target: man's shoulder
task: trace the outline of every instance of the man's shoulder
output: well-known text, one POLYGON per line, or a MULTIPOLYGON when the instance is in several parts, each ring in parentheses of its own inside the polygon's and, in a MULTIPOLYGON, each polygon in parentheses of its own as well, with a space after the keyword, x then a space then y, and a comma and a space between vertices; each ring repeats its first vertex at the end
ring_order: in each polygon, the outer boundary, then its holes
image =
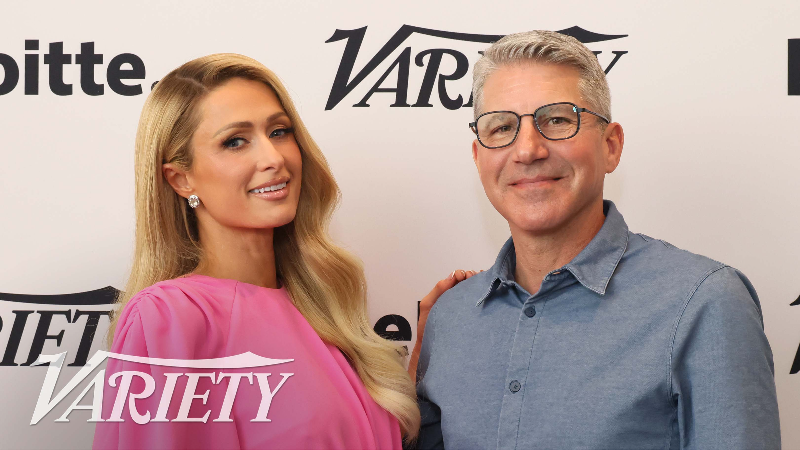
POLYGON ((643 263, 667 275, 675 271, 687 273, 701 274, 715 271, 728 265, 722 262, 713 259, 678 247, 664 240, 651 237, 641 233, 630 232, 628 246, 623 258, 643 263))
POLYGON ((434 306, 434 309, 451 312, 456 311, 463 310, 470 307, 475 307, 477 302, 489 291, 494 275, 488 270, 476 274, 468 279, 459 283, 441 295, 434 306))
POLYGON ((727 286, 743 292, 748 291, 750 297, 756 298, 755 290, 746 276, 740 271, 724 263, 705 256, 682 249, 663 240, 653 238, 647 235, 638 233, 630 233, 628 247, 623 258, 623 267, 627 267, 631 271, 637 272, 636 277, 642 279, 654 281, 651 285, 658 287, 671 286, 667 290, 676 289, 691 296, 704 285, 707 289, 715 285, 720 287, 727 286))

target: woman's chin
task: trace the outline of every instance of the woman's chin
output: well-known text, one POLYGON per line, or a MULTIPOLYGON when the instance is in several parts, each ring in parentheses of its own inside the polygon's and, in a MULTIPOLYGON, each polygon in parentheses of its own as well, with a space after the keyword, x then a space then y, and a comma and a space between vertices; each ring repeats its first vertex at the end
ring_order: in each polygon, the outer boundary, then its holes
POLYGON ((258 222, 256 228, 265 229, 271 229, 278 228, 293 222, 295 215, 294 214, 279 218, 273 217, 269 218, 258 222))

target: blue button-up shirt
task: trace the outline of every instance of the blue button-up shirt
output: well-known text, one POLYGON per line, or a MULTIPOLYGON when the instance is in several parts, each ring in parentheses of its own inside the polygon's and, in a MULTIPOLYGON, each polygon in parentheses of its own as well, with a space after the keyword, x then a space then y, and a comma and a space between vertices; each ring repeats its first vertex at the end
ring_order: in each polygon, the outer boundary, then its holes
POLYGON ((514 281, 516 259, 513 241, 508 239, 492 268, 461 283, 441 296, 429 315, 419 363, 418 390, 423 423, 418 448, 479 449, 778 449, 781 443, 771 349, 765 335, 759 301, 747 277, 731 267, 640 234, 631 233, 613 203, 605 201, 605 223, 587 247, 569 263, 545 276, 538 292, 531 294, 514 281))

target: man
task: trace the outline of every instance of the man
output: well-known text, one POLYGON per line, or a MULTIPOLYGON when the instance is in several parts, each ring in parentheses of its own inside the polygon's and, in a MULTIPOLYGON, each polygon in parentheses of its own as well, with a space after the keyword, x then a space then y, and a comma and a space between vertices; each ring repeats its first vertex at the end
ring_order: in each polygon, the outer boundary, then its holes
POLYGON ((557 33, 538 31, 507 36, 490 47, 475 66, 473 88, 476 121, 469 125, 476 136, 471 151, 488 199, 508 222, 511 234, 492 268, 458 284, 439 298, 428 317, 417 374, 422 420, 418 448, 481 449, 776 449, 781 445, 771 349, 765 336, 759 302, 747 277, 729 266, 676 248, 665 242, 629 231, 619 210, 602 196, 605 174, 615 171, 625 142, 621 125, 611 122, 609 89, 596 57, 577 40, 557 33))

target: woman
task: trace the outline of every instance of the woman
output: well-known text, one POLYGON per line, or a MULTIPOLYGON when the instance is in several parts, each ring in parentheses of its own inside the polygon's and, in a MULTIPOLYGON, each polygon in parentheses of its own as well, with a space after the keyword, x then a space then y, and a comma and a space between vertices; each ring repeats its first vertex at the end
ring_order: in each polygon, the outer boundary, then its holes
MULTIPOLYGON (((107 369, 109 380, 103 400, 107 417, 97 425, 94 448, 399 448, 403 437, 414 439, 420 420, 413 383, 405 371, 397 347, 375 335, 368 323, 364 274, 359 262, 330 241, 326 228, 340 193, 324 158, 301 121, 283 85, 274 74, 255 60, 235 54, 217 54, 193 60, 170 73, 155 86, 143 109, 136 140, 136 245, 131 275, 110 330, 113 353, 154 358, 190 360, 214 359, 251 352, 263 357, 289 361, 276 366, 224 370, 225 376, 220 371, 139 364, 110 358, 107 369), (225 395, 235 378, 239 384, 231 405, 225 395), (130 375, 136 371, 152 376, 156 386, 147 386, 144 376, 130 375), (126 388, 131 400, 116 394, 126 388), (264 403, 265 386, 272 401, 264 403)), ((438 292, 464 278, 463 272, 440 282, 425 302, 431 304, 438 292)))

